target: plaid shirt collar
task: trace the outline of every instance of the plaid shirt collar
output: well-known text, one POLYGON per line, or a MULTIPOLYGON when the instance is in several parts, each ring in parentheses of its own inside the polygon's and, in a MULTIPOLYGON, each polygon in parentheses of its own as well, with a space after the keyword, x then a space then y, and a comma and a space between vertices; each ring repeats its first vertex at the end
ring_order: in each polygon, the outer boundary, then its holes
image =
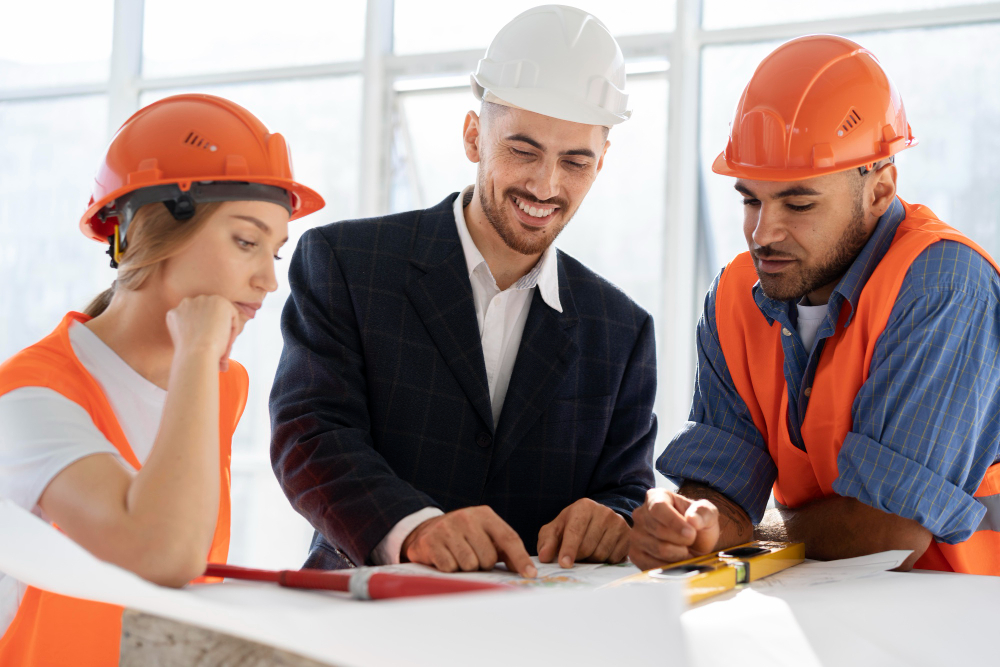
MULTIPOLYGON (((845 324, 845 329, 851 322, 863 289, 877 266, 888 251, 900 224, 905 218, 905 211, 898 196, 877 223, 874 231, 858 256, 836 286, 828 302, 830 313, 834 313, 834 322, 844 300, 850 304, 851 310, 845 324)), ((765 295, 758 281, 754 286, 752 292, 756 304, 770 325, 776 320, 783 323, 795 316, 797 300, 781 301, 771 299, 765 295)))

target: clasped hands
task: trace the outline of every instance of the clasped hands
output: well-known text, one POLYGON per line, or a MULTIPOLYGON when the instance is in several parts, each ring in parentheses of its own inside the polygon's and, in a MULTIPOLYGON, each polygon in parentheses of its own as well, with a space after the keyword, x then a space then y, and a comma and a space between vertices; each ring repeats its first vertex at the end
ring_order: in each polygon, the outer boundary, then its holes
MULTIPOLYGON (((531 578, 537 576, 537 570, 517 533, 488 506, 477 506, 458 510, 424 521, 404 539, 401 551, 402 560, 430 565, 443 572, 489 570, 499 562, 505 563, 509 571, 531 578)), ((557 559, 561 567, 570 568, 575 561, 620 563, 629 552, 630 529, 623 516, 596 502, 586 498, 577 501, 565 509, 551 522, 540 528, 538 542, 538 554, 540 562, 549 563, 557 559)))

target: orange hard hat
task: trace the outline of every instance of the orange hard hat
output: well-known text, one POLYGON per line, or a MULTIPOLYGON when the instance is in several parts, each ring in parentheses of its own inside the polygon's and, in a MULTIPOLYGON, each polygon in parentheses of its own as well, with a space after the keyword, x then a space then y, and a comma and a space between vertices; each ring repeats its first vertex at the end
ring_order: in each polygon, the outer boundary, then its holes
POLYGON ((729 142, 712 166, 716 173, 755 180, 788 181, 804 179, 868 165, 885 159, 917 143, 907 122, 902 100, 896 88, 872 53, 850 40, 834 35, 809 35, 792 40, 780 46, 761 62, 741 96, 730 130, 729 142))
POLYGON ((97 174, 90 203, 80 222, 81 231, 91 239, 112 243, 112 266, 116 265, 125 246, 127 228, 136 210, 147 203, 163 202, 179 221, 192 216, 196 204, 211 201, 246 200, 272 201, 285 207, 293 220, 321 209, 326 203, 318 193, 294 180, 289 150, 282 135, 269 132, 263 123, 243 107, 223 98, 202 94, 186 94, 168 97, 142 108, 124 123, 113 138, 97 174))

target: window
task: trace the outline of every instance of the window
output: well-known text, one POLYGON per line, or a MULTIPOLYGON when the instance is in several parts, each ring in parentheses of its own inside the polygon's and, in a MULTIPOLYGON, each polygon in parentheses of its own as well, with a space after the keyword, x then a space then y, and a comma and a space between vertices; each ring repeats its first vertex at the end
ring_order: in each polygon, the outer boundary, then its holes
POLYGON ((754 26, 820 20, 888 13, 901 13, 921 10, 985 4, 986 0, 876 0, 841 0, 837 2, 803 2, 795 0, 768 0, 765 12, 762 4, 735 0, 703 0, 703 26, 708 29, 731 28, 743 28, 754 26))
MULTIPOLYGON (((522 12, 543 3, 535 0, 516 0, 500 3, 478 3, 473 6, 462 0, 441 0, 431 3, 420 0, 395 0, 395 53, 407 54, 481 48, 485 51, 497 29, 522 12)), ((602 20, 615 36, 664 32, 673 28, 675 0, 630 0, 626 10, 615 0, 573 1, 558 3, 583 8, 602 20)))
POLYGON ((84 96, 20 102, 0 102, 0 124, 4 137, 0 144, 0 282, 0 357, 4 359, 50 333, 69 310, 83 310, 91 299, 110 286, 115 277, 104 251, 108 248, 82 236, 78 222, 86 210, 105 141, 107 102, 104 96, 84 96))
POLYGON ((3 37, 0 41, 0 91, 22 88, 38 88, 68 84, 106 83, 108 78, 112 39, 113 0, 49 0, 45 2, 6 2, 0 12, 0 20, 5 27, 3 37), (51 20, 56 14, 60 20, 51 20))
MULTIPOLYGON (((287 503, 270 469, 267 399, 281 348, 279 317, 288 289, 284 273, 301 232, 336 220, 430 206, 476 179, 476 167, 465 158, 460 134, 465 113, 479 108, 468 87, 468 76, 500 25, 538 2, 472 3, 457 0, 247 1, 237 4, 220 0, 56 0, 5 4, 0 19, 9 29, 0 43, 0 276, 0 361, 51 332, 65 311, 82 308, 115 277, 103 247, 84 238, 77 227, 110 131, 141 105, 180 91, 217 93, 244 105, 289 140, 298 177, 326 197, 327 208, 295 224, 278 273, 281 285, 238 341, 234 353, 251 374, 250 401, 234 441, 232 562, 248 566, 298 567, 304 560, 311 528, 287 503), (364 52, 369 2, 384 23, 367 32, 395 40, 388 56, 384 44, 364 52)), ((695 356, 690 338, 703 298, 684 299, 745 247, 740 200, 729 179, 711 173, 711 163, 723 148, 739 95, 762 57, 798 31, 843 33, 876 52, 900 89, 920 145, 899 155, 900 195, 924 204, 1000 257, 1000 191, 992 182, 1000 167, 1000 135, 992 129, 1000 115, 1000 3, 977 0, 847 0, 836 4, 779 0, 765 4, 724 0, 567 0, 598 15, 624 45, 633 119, 612 129, 606 167, 557 245, 623 289, 655 317, 659 345, 659 452, 683 423, 695 356), (701 25, 679 36, 672 31, 689 10, 700 11, 701 25), (680 247, 693 237, 676 231, 696 229, 699 247, 680 247), (673 180, 686 173, 697 172, 697 184, 673 180), (675 53, 678 38, 692 47, 675 53), (664 284, 674 271, 679 284, 664 284)))
POLYGON ((238 3, 197 0, 146 0, 143 48, 143 74, 148 77, 182 76, 192 74, 228 72, 360 60, 363 51, 365 3, 360 1, 324 2, 320 0, 284 0, 279 4, 265 0, 243 0, 238 3))

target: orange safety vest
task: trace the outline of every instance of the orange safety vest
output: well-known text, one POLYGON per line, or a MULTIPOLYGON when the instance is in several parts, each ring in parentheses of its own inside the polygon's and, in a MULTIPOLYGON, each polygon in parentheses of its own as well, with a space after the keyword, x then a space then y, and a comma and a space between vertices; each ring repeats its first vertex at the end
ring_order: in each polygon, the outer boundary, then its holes
MULTIPOLYGON (((0 641, 0 665, 14 667, 69 665, 80 667, 111 667, 119 664, 122 607, 67 597, 28 587, 13 621, 0 641)), ((137 471, 141 466, 125 437, 103 390, 73 353, 69 337, 70 323, 88 321, 90 317, 72 312, 67 314, 55 331, 39 342, 17 354, 0 366, 0 395, 27 386, 50 388, 86 409, 95 425, 137 471)), ((220 374, 220 455, 221 489, 218 520, 209 556, 212 562, 226 562, 230 537, 230 467, 232 435, 244 409, 248 390, 248 377, 243 367, 231 360, 229 371, 220 374)))
MULTIPOLYGON (((852 306, 845 301, 834 334, 826 339, 817 368, 801 432, 806 452, 793 445, 788 428, 788 393, 783 370, 782 325, 776 321, 769 325, 751 295, 758 278, 749 253, 741 254, 728 265, 718 283, 716 299, 716 319, 722 351, 737 391, 746 404, 778 470, 773 489, 776 500, 790 509, 834 494, 832 486, 838 475, 837 458, 846 436, 853 429, 852 410, 854 400, 868 376, 876 344, 885 327, 909 267, 925 248, 942 239, 964 243, 990 261, 999 273, 1000 269, 987 253, 961 233, 939 221, 927 207, 903 203, 906 214, 888 250, 865 285, 850 326, 844 328, 852 306)), ((984 521, 970 539, 954 546, 934 541, 915 565, 919 568, 982 574, 1000 575, 1000 532, 988 528, 1000 524, 1000 516, 993 521, 984 521)), ((1000 463, 991 465, 974 496, 1000 502, 1000 463)))

